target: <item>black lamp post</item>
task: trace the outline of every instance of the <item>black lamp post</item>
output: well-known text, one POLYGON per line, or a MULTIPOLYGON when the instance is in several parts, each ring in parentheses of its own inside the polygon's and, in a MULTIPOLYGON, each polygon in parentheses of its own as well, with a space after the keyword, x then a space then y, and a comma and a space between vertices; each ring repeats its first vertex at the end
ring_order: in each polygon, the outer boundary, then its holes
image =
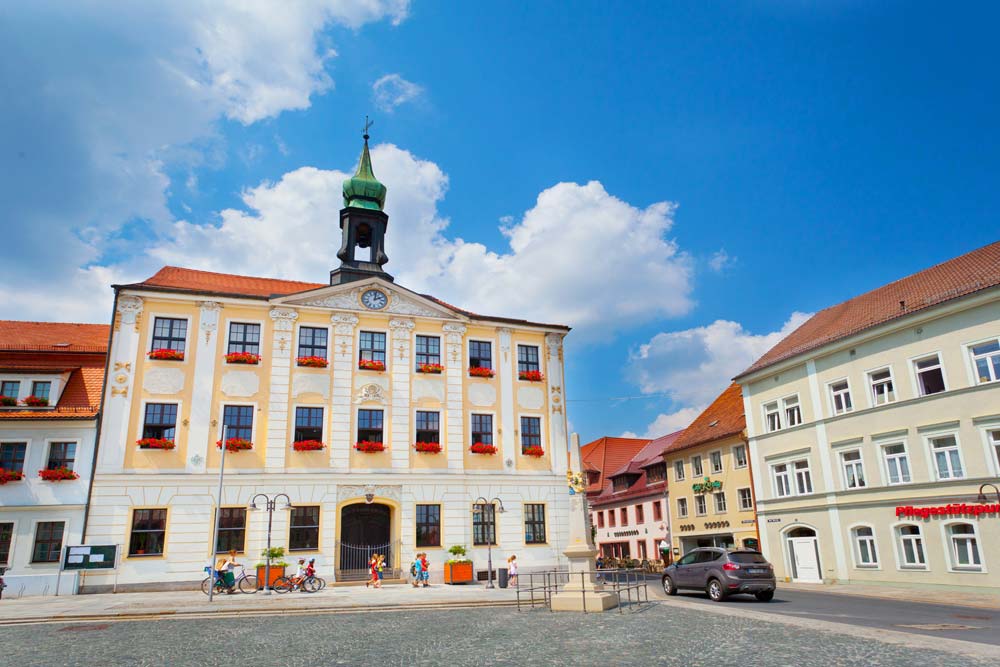
POLYGON ((272 499, 265 494, 259 492, 251 500, 249 507, 251 511, 264 510, 268 511, 267 544, 265 567, 265 580, 263 588, 263 592, 266 596, 271 594, 271 590, 269 586, 270 580, 270 555, 273 513, 276 508, 276 501, 280 498, 284 498, 284 504, 278 509, 285 510, 290 510, 292 507, 289 497, 283 493, 276 494, 272 499), (263 498, 264 502, 264 506, 259 508, 256 504, 257 498, 263 498))
MULTIPOLYGON (((490 512, 489 519, 489 530, 486 535, 488 550, 488 582, 486 588, 491 589, 496 588, 493 584, 492 551, 492 542, 496 539, 495 520, 494 515, 490 512)), ((494 497, 490 502, 483 497, 478 497, 474 504, 478 507, 473 511, 482 513, 484 520, 486 519, 485 508, 495 503, 499 505, 499 512, 504 514, 505 510, 502 502, 498 497, 494 497)))
POLYGON ((989 501, 984 490, 987 487, 992 487, 994 493, 996 493, 998 503, 1000 503, 1000 489, 995 485, 991 483, 985 483, 980 486, 978 495, 977 502, 983 504, 989 501))

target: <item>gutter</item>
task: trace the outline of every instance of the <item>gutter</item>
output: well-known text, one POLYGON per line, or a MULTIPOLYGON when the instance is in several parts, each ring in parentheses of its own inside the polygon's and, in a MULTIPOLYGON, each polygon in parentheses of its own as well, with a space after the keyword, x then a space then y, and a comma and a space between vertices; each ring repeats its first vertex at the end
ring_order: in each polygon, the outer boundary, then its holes
POLYGON ((84 509, 83 523, 81 537, 83 544, 87 543, 86 536, 96 471, 96 465, 98 458, 98 452, 103 422, 103 411, 110 369, 112 345, 115 329, 114 325, 117 315, 117 303, 119 295, 119 286, 114 286, 115 291, 112 314, 112 320, 109 330, 104 375, 102 382, 101 399, 96 417, 97 421, 90 477, 84 509))

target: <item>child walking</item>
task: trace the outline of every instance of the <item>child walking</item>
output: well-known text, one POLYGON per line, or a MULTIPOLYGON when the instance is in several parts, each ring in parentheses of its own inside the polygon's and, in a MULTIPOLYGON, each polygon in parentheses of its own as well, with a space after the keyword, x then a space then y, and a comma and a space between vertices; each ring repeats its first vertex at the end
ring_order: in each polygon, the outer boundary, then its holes
POLYGON ((421 579, 423 587, 429 587, 429 564, 426 552, 420 553, 421 571, 421 579))
POLYGON ((369 577, 368 581, 366 581, 366 589, 370 586, 378 587, 377 558, 377 554, 372 554, 368 561, 369 577))
POLYGON ((418 553, 414 555, 414 559, 411 565, 411 575, 412 579, 411 583, 414 588, 418 588, 422 578, 422 569, 423 567, 421 558, 422 554, 418 553))
POLYGON ((517 559, 516 555, 512 555, 507 559, 508 565, 508 585, 512 587, 517 587, 518 571, 517 559))

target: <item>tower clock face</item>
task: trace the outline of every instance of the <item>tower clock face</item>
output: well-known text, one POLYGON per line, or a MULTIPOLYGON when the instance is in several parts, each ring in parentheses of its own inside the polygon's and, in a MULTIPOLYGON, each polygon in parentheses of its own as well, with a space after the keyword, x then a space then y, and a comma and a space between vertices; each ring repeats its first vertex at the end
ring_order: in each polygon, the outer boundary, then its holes
POLYGON ((364 292, 361 297, 361 302, 366 308, 374 310, 379 310, 383 308, 387 305, 387 296, 382 292, 376 289, 371 289, 364 292))

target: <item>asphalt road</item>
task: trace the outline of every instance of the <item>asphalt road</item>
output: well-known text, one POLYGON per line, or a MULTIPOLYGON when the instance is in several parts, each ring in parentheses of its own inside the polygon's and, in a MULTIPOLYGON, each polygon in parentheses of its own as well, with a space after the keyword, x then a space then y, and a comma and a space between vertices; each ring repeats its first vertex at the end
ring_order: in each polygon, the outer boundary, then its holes
MULTIPOLYGON (((956 639, 1000 646, 1000 611, 979 608, 933 604, 902 600, 875 598, 807 591, 782 589, 780 583, 775 598, 770 602, 762 603, 749 596, 735 596, 722 603, 714 603, 703 593, 683 591, 677 597, 710 605, 720 604, 734 606, 744 605, 756 611, 842 623, 870 628, 883 629, 956 639)), ((657 598, 670 600, 663 594, 658 578, 655 583, 657 598)), ((655 582, 650 582, 651 598, 655 582)))

